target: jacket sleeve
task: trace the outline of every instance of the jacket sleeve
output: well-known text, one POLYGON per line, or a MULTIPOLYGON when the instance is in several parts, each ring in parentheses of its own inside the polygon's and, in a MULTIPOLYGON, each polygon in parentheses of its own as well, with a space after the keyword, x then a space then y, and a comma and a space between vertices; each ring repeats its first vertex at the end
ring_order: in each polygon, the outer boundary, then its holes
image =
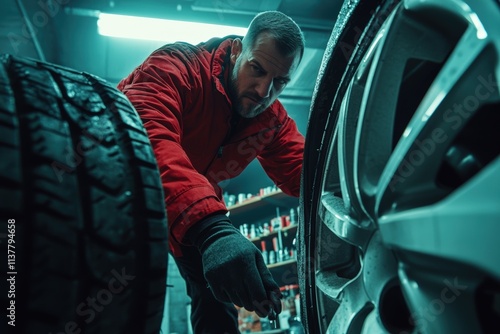
MULTIPOLYGON (((292 196, 299 197, 300 193, 300 187, 305 137, 300 133, 294 120, 288 116, 285 111, 285 116, 276 136, 273 141, 269 144, 257 158, 267 174, 283 192, 292 196)), ((283 106, 280 105, 281 111, 284 112, 283 106)))
POLYGON ((163 49, 154 53, 126 79, 119 83, 118 88, 126 95, 140 115, 151 142, 157 161, 162 181, 171 240, 181 244, 188 229, 194 224, 206 216, 215 213, 226 213, 227 209, 217 196, 213 187, 204 176, 199 173, 193 166, 182 146, 183 124, 183 111, 189 107, 202 89, 200 79, 190 73, 200 73, 201 64, 192 58, 186 56, 175 50, 163 49))

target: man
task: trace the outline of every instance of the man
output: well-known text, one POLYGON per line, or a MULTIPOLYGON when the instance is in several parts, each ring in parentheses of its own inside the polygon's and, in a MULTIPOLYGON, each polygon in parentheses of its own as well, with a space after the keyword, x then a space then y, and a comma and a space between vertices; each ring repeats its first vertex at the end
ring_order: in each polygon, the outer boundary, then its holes
POLYGON ((304 49, 304 38, 297 24, 283 13, 272 11, 259 14, 252 20, 245 38, 231 37, 211 40, 196 46, 180 43, 166 45, 153 53, 117 87, 126 94, 142 118, 157 159, 163 184, 170 235, 170 249, 186 282, 188 293, 192 300, 192 323, 195 333, 238 333, 237 313, 234 304, 255 312, 262 317, 279 313, 281 309, 279 289, 263 261, 260 251, 231 224, 218 183, 238 175, 254 158, 258 159, 268 175, 285 193, 295 196, 299 195, 304 139, 277 98, 290 80, 302 57, 304 49))

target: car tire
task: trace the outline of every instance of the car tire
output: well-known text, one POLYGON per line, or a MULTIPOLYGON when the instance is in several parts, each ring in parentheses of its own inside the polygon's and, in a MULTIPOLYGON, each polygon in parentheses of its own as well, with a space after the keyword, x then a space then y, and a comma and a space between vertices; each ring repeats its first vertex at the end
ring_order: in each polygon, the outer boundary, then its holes
POLYGON ((8 289, 2 293, 2 308, 7 310, 7 333, 158 333, 162 322, 166 284, 167 258, 167 227, 161 182, 154 155, 138 114, 122 93, 98 77, 33 59, 3 55, 0 60, 0 211, 2 229, 1 247, 8 256, 1 280, 8 283, 8 289))
POLYGON ((306 138, 300 205, 298 248, 298 265, 302 320, 308 333, 494 333, 500 331, 500 267, 497 260, 500 250, 498 241, 500 162, 500 134, 495 127, 500 121, 500 101, 498 61, 500 52, 499 1, 404 1, 349 1, 344 3, 325 52, 313 98, 306 138))

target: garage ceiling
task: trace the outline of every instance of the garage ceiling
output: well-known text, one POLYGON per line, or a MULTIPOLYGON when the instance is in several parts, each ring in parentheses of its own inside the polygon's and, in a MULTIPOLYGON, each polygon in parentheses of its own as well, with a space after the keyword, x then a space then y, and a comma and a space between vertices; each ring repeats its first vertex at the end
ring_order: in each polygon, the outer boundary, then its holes
MULTIPOLYGON (((96 0, 2 0, 0 6, 0 52, 39 59, 95 74, 114 84, 130 73, 150 53, 164 43, 159 42, 112 38, 99 35, 97 31, 97 16, 99 12, 224 24, 246 27, 256 13, 267 10, 279 10, 290 16, 302 27, 306 40, 306 48, 303 60, 294 79, 287 87, 281 99, 292 117, 297 121, 300 131, 305 134, 306 130, 310 101, 325 47, 343 1, 321 0, 300 1, 296 0, 155 0, 114 0, 110 1, 96 0)), ((262 179, 258 174, 263 172, 251 167, 248 176, 242 176, 240 181, 232 183, 227 190, 231 192, 244 186, 245 179, 262 179)))

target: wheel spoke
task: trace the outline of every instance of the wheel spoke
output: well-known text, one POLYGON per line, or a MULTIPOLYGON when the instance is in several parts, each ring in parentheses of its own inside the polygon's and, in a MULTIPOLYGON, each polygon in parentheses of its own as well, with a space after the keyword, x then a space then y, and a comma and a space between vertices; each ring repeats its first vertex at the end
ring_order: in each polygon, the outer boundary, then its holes
POLYGON ((368 241, 373 229, 362 227, 354 220, 349 216, 349 212, 346 208, 342 199, 330 193, 324 193, 321 202, 322 204, 319 213, 322 221, 335 235, 349 243, 363 250, 368 241))
POLYGON ((328 327, 327 332, 332 334, 341 333, 355 333, 355 329, 364 322, 365 318, 373 307, 370 303, 368 296, 364 293, 363 280, 361 276, 357 276, 359 277, 352 281, 343 290, 342 301, 338 309, 328 327))
POLYGON ((500 191, 498 187, 500 183, 500 157, 495 162, 490 164, 477 178, 473 179, 465 186, 446 199, 431 206, 418 208, 398 213, 388 214, 380 218, 379 227, 386 244, 397 249, 425 254, 431 256, 445 258, 454 261, 458 260, 481 268, 500 279, 500 268, 498 264, 498 258, 500 251, 497 235, 491 233, 498 225, 498 217, 500 217, 500 191), (457 245, 470 245, 471 240, 480 240, 481 244, 474 247, 457 247, 457 245))
POLYGON ((358 333, 364 334, 383 333, 387 333, 387 331, 380 322, 378 318, 377 313, 376 311, 373 311, 367 316, 362 328, 358 333))

